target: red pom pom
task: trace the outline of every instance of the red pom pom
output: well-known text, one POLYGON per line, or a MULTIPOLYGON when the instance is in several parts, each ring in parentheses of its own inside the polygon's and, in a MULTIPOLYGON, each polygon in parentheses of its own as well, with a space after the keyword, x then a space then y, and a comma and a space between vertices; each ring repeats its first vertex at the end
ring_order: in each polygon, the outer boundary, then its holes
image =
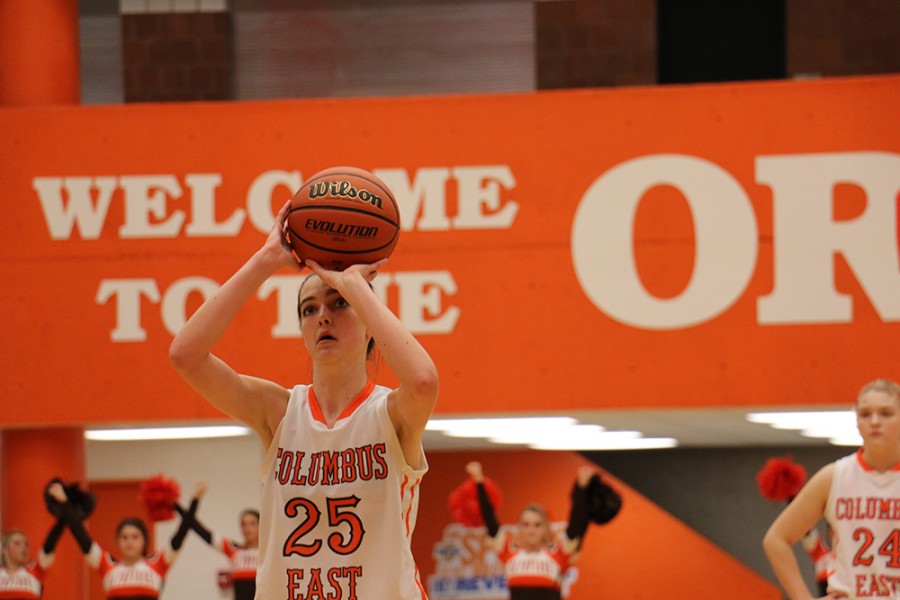
POLYGON ((756 478, 759 490, 764 498, 775 501, 789 501, 794 498, 806 482, 806 470, 804 466, 792 462, 789 457, 771 457, 757 474, 756 478))
MULTIPOLYGON (((454 521, 470 527, 478 527, 484 525, 477 497, 477 487, 474 481, 468 480, 451 492, 448 500, 450 510, 454 521)), ((502 503, 502 494, 496 483, 485 476, 483 483, 489 499, 495 510, 499 510, 502 503)))
POLYGON ((173 519, 175 513, 174 506, 180 496, 180 487, 177 482, 161 475, 156 475, 140 484, 140 498, 146 509, 150 520, 155 522, 173 519))

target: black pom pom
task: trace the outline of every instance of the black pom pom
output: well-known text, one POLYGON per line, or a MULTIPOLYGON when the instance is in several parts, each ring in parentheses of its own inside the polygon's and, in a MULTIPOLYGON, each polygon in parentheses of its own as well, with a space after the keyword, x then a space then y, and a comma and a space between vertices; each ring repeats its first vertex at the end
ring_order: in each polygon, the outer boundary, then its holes
POLYGON ((50 485, 54 483, 58 483, 62 485, 66 495, 68 503, 74 508, 82 519, 91 515, 96 505, 96 499, 95 495, 80 488, 77 483, 66 484, 58 477, 53 479, 45 486, 44 493, 44 498, 48 511, 55 517, 59 518, 63 512, 63 504, 58 501, 50 495, 49 490, 50 485))
POLYGON ((599 475, 594 474, 588 484, 587 491, 587 502, 589 519, 595 523, 600 524, 605 524, 612 520, 620 511, 622 504, 622 498, 614 489, 602 481, 599 475))

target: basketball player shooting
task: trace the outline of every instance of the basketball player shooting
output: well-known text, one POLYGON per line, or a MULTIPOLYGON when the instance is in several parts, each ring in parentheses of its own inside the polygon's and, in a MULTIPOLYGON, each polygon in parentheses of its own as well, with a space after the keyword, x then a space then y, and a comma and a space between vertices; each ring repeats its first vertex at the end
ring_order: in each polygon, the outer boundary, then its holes
POLYGON ((260 523, 260 569, 257 576, 257 598, 335 597, 368 599, 423 600, 426 596, 409 548, 417 514, 420 482, 428 469, 421 438, 438 396, 438 372, 428 353, 373 291, 370 283, 387 260, 366 264, 354 264, 341 271, 326 270, 312 259, 304 262, 313 272, 302 283, 297 301, 303 343, 313 362, 312 381, 287 388, 273 381, 239 373, 211 352, 244 304, 267 279, 282 268, 302 269, 284 238, 290 202, 281 208, 264 244, 192 316, 172 341, 168 355, 176 370, 192 388, 218 409, 254 429, 266 449, 260 523), (367 363, 375 348, 400 382, 394 390, 378 385, 368 378, 367 363))

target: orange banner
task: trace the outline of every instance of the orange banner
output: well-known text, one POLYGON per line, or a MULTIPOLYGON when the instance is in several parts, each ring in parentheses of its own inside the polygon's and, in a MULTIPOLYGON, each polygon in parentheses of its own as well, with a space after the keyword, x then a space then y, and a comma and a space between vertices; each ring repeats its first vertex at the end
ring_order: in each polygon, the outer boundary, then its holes
MULTIPOLYGON (((440 413, 613 408, 849 404, 862 383, 877 376, 897 377, 894 344, 900 332, 900 278, 897 213, 900 184, 900 76, 858 79, 531 93, 512 95, 8 109, 0 110, 0 177, 7 210, 0 222, 0 271, 5 285, 0 323, 5 338, 0 425, 201 419, 219 416, 178 378, 166 360, 167 345, 186 317, 261 244, 277 209, 314 171, 349 164, 373 171, 390 185, 401 207, 402 231, 395 254, 377 282, 378 292, 432 353, 441 372, 440 413)), ((235 368, 289 385, 308 380, 310 367, 297 332, 294 295, 302 275, 286 272, 271 279, 245 308, 217 350, 235 368)), ((390 385, 393 376, 382 366, 378 377, 390 385)))

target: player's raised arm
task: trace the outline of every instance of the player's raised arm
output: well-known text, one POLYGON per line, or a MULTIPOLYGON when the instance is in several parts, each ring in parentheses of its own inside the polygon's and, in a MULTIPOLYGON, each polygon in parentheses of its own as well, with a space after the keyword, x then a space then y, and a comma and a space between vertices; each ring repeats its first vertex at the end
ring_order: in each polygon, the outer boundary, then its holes
POLYGON ((267 446, 284 411, 289 392, 274 382, 239 374, 211 352, 233 321, 241 307, 272 274, 285 267, 298 268, 298 263, 285 244, 283 230, 290 203, 286 203, 279 212, 264 244, 228 281, 195 312, 175 337, 169 348, 169 357, 176 370, 187 383, 216 408, 253 428, 267 446))

